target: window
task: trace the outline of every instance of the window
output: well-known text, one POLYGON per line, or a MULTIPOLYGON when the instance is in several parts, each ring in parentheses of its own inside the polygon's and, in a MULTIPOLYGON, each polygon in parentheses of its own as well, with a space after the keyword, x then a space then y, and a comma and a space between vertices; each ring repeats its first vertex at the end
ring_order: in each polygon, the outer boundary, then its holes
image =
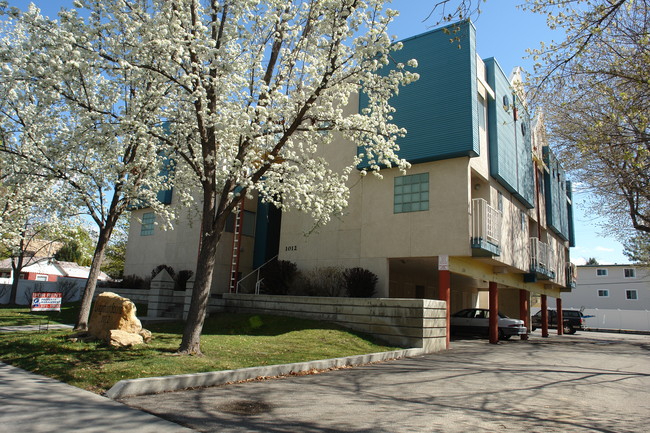
POLYGON ((609 291, 605 289, 599 289, 598 292, 598 297, 609 297, 609 291))
POLYGON ((522 211, 520 211, 521 227, 522 231, 524 231, 526 230, 528 225, 526 213, 522 211))
POLYGON ((597 276, 607 276, 608 274, 608 273, 607 269, 597 269, 597 276))
POLYGON ((627 268, 625 269, 624 270, 624 277, 627 278, 636 278, 635 269, 633 268, 627 268))
POLYGON ((153 235, 154 230, 155 216, 154 212, 149 212, 143 214, 141 222, 141 231, 140 236, 148 236, 153 235))
POLYGON ((637 300, 638 298, 637 290, 626 290, 626 299, 629 300, 637 300))
POLYGON ((48 281, 48 279, 47 275, 36 275, 35 281, 39 281, 46 282, 48 281))
POLYGON ((399 213, 421 211, 425 211, 429 210, 429 173, 420 174, 396 177, 394 183, 394 213, 399 213))
MULTIPOLYGON (((256 213, 249 211, 244 211, 242 229, 241 233, 245 236, 254 236, 255 232, 256 218, 256 213)), ((233 213, 227 218, 226 224, 225 231, 232 233, 234 232, 235 214, 233 213)))
POLYGON ((503 212, 503 195, 499 190, 497 198, 497 206, 499 211, 502 212, 503 212))

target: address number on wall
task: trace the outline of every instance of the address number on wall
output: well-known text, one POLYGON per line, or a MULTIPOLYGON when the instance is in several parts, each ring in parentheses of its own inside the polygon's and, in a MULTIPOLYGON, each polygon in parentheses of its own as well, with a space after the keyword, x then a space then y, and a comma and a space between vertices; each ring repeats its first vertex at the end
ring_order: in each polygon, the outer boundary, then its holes
POLYGON ((293 246, 287 246, 285 247, 285 251, 297 251, 297 246, 295 245, 291 245, 293 246))

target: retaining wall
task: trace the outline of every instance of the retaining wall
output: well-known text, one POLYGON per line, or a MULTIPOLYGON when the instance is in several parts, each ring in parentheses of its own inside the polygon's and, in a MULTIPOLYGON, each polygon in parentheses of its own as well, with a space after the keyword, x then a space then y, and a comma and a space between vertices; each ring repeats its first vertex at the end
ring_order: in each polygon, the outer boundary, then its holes
POLYGON ((446 346, 446 305, 444 301, 424 299, 374 298, 350 298, 283 296, 240 294, 223 294, 222 299, 211 300, 210 310, 247 313, 283 315, 334 322, 353 330, 372 335, 388 343, 405 347, 422 348, 429 352, 444 350, 446 346))

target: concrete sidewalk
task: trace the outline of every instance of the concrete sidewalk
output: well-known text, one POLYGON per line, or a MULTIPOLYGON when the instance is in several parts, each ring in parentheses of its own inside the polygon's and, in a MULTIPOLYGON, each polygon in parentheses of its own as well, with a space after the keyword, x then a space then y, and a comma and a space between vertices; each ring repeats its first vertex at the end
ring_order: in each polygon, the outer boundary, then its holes
POLYGON ((0 326, 0 333, 17 332, 28 332, 53 330, 68 329, 72 329, 74 325, 54 323, 48 323, 50 324, 34 325, 10 326, 0 326))
POLYGON ((15 433, 50 432, 127 432, 150 433, 192 432, 192 430, 95 394, 45 377, 30 373, 18 368, 0 362, 0 431, 15 433))

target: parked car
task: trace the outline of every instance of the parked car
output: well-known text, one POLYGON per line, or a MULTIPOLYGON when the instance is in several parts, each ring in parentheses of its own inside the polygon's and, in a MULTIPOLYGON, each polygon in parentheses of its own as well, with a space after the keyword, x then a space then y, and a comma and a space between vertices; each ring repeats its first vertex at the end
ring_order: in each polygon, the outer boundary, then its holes
MULTIPOLYGON (((563 331, 567 334, 574 334, 579 330, 585 329, 585 320, 582 312, 575 310, 562 310, 563 320, 563 331)), ((557 328, 557 311, 555 310, 548 309, 548 324, 549 328, 557 328)), ((531 323, 533 331, 542 327, 541 310, 533 315, 531 323)))
MULTIPOLYGON (((489 335, 489 309, 470 308, 461 310, 451 315, 451 319, 450 326, 452 335, 456 334, 489 335)), ((499 335, 499 339, 506 340, 515 335, 525 335, 527 330, 522 320, 510 318, 500 313, 499 314, 498 325, 499 335)))

